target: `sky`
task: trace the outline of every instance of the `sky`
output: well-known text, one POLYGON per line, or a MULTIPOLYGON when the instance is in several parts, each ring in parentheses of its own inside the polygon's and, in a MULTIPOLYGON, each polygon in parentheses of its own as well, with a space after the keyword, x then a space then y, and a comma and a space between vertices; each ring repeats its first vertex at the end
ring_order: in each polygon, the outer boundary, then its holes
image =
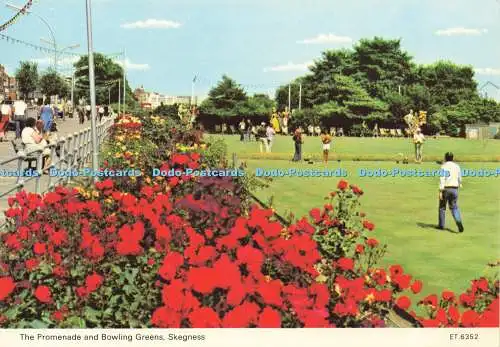
MULTIPOLYGON (((479 87, 490 82, 500 87, 500 0, 231 0, 92 0, 94 50, 106 54, 125 51, 128 78, 133 88, 143 85, 146 90, 172 95, 191 95, 193 76, 197 76, 194 93, 202 98, 223 74, 227 74, 243 86, 247 92, 273 94, 274 88, 306 73, 307 67, 326 50, 352 47, 359 39, 377 36, 401 39, 403 48, 411 54, 417 63, 428 64, 443 59, 474 67, 479 87)), ((33 14, 27 15, 1 33, 37 45, 45 45, 40 39, 49 39, 49 29, 36 15, 43 17, 53 29, 58 47, 80 44, 73 52, 85 54, 87 49, 85 0, 37 0, 32 7, 33 14)), ((12 74, 21 60, 36 60, 42 70, 50 65, 50 56, 32 48, 0 40, 0 61, 12 74)), ((5 22, 15 13, 4 5, 0 6, 0 22, 5 22)), ((490 85, 483 90, 500 101, 500 91, 490 85)), ((66 71, 71 60, 67 58, 61 61, 61 70, 66 71)), ((21 7, 27 0, 7 0, 21 7)))

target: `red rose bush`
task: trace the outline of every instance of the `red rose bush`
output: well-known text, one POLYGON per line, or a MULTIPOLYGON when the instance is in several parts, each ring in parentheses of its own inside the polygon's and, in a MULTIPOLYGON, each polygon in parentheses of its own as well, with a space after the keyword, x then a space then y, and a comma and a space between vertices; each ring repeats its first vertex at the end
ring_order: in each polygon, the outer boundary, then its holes
POLYGON ((84 187, 59 187, 43 196, 22 192, 9 199, 8 228, 0 237, 0 326, 11 328, 95 328, 211 328, 375 327, 389 326, 390 311, 407 312, 416 325, 449 327, 498 326, 498 281, 483 279, 474 281, 470 290, 460 295, 446 291, 439 297, 430 295, 418 303, 426 312, 422 317, 414 313, 415 303, 409 298, 421 292, 423 284, 395 264, 387 269, 377 265, 387 248, 376 239, 376 226, 359 208, 363 190, 343 180, 327 198, 323 207, 311 209, 309 216, 284 224, 275 218, 274 211, 251 203, 247 198, 245 182, 230 178, 184 176, 178 177, 152 177, 149 173, 153 167, 164 171, 206 168, 205 147, 199 146, 200 135, 168 120, 122 116, 115 124, 103 163, 107 168, 133 167, 143 169, 143 177, 103 181, 84 187))

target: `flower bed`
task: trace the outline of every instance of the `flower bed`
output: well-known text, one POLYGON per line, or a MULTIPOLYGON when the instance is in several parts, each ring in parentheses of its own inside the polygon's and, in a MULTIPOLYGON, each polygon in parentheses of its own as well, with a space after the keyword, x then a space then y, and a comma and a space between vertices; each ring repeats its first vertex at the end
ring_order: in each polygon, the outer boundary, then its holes
POLYGON ((103 181, 89 187, 68 188, 60 187, 43 197, 23 192, 9 199, 10 208, 5 212, 10 224, 0 246, 0 326, 9 328, 80 327, 122 328, 131 327, 189 328, 224 327, 386 327, 389 312, 396 307, 409 312, 425 326, 498 326, 498 281, 482 279, 473 282, 471 289, 462 295, 444 292, 441 297, 429 296, 421 301, 428 311, 425 317, 416 317, 407 292, 419 293, 423 285, 396 264, 386 269, 376 266, 386 249, 374 236, 375 226, 359 209, 363 190, 342 180, 322 208, 311 209, 310 216, 285 225, 275 219, 272 211, 253 204, 247 199, 245 181, 228 178, 194 177, 150 177, 151 168, 183 170, 207 167, 214 157, 197 132, 186 129, 172 121, 154 117, 146 119, 124 116, 117 121, 103 159, 103 165, 109 168, 133 167, 145 170, 142 177, 103 181))

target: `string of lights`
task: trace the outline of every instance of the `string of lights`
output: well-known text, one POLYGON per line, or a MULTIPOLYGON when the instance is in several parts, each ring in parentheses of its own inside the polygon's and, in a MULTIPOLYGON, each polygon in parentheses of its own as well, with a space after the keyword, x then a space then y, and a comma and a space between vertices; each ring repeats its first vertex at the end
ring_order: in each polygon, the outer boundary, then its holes
POLYGON ((33 0, 29 0, 15 15, 6 22, 1 25, 0 26, 0 32, 4 31, 5 30, 9 27, 17 22, 21 16, 22 16, 30 9, 33 4, 33 0))

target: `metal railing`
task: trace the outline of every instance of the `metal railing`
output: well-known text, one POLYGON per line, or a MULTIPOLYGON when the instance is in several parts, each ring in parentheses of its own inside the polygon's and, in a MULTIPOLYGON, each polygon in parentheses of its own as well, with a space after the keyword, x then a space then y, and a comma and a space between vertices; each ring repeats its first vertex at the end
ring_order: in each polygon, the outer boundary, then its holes
MULTIPOLYGON (((85 164, 89 162, 92 153, 91 132, 91 128, 87 128, 61 139, 56 142, 48 144, 45 148, 42 148, 26 153, 22 150, 17 153, 15 157, 0 162, 0 168, 17 161, 17 181, 6 191, 0 193, 0 198, 3 198, 13 193, 22 191, 28 183, 35 181, 35 194, 42 194, 53 189, 60 184, 69 184, 72 178, 71 174, 54 177, 49 173, 55 169, 60 172, 67 171, 79 170, 83 168, 85 164), (48 168, 49 172, 47 186, 42 189, 43 167, 42 169, 44 152, 48 147, 50 151, 51 164, 48 168), (25 162, 30 159, 36 162, 36 170, 30 170, 32 175, 27 176, 27 170, 23 166, 25 162)), ((98 146, 100 147, 108 135, 108 131, 114 122, 114 118, 108 118, 97 126, 97 136, 98 146)))

